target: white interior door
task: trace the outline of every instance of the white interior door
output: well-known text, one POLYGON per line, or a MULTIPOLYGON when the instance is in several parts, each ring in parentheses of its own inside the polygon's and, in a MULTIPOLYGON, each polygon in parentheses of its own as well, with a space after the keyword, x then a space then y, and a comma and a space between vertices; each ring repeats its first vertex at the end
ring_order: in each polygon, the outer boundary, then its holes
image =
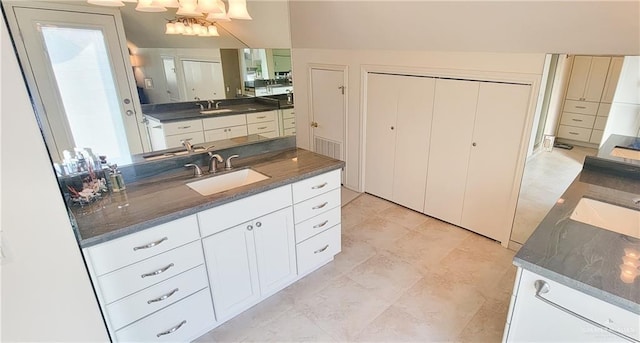
POLYGON ((467 173, 479 86, 479 82, 440 79, 436 81, 434 102, 433 119, 425 200, 425 213, 454 224, 459 225, 461 219, 467 173))
POLYGON ((311 125, 311 146, 314 152, 342 160, 344 160, 344 124, 346 116, 345 107, 345 70, 332 70, 311 68, 311 92, 312 98, 311 125))
POLYGON ((58 10, 13 7, 23 42, 28 66, 26 70, 38 108, 38 115, 54 160, 59 159, 62 151, 79 147, 90 147, 98 154, 107 155, 110 162, 129 163, 131 154, 143 153, 143 126, 139 125, 143 114, 135 112, 133 92, 136 88, 129 83, 128 57, 126 53, 126 43, 120 40, 114 15, 81 13, 58 10))
POLYGON ((163 67, 165 75, 165 79, 167 84, 167 94, 170 101, 175 102, 180 102, 180 95, 179 91, 178 80, 175 65, 175 58, 167 56, 163 56, 162 58, 163 67))
POLYGON ((187 101, 196 100, 225 99, 224 85, 224 81, 221 63, 219 62, 191 60, 182 60, 187 98, 187 101))
POLYGON ((514 187, 521 182, 515 179, 517 167, 515 163, 518 159, 523 139, 529 101, 530 85, 501 84, 484 82, 480 85, 469 165, 462 217, 462 226, 501 242, 508 241, 510 234, 516 204, 512 201, 514 187))

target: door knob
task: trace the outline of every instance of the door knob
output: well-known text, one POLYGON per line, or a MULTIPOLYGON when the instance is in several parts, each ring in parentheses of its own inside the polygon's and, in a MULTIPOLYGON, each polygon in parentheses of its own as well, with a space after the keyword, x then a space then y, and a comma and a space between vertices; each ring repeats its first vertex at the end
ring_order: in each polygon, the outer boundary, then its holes
POLYGON ((478 143, 474 142, 472 144, 473 147, 477 146, 477 144, 478 143))
POLYGON ((394 130, 394 126, 391 126, 390 129, 393 130, 394 130))
POLYGON ((135 113, 131 110, 126 110, 126 112, 125 112, 127 116, 131 116, 135 113))
POLYGON ((316 122, 311 122, 311 127, 317 128, 318 127, 318 123, 316 122))

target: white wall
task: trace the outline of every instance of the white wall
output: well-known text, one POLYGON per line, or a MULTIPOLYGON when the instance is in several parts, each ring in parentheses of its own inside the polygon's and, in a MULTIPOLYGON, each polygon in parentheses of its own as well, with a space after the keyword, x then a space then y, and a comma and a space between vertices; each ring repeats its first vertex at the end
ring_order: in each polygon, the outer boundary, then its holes
POLYGON ((361 119, 362 111, 361 104, 363 95, 361 81, 363 67, 378 66, 389 69, 414 72, 420 70, 429 73, 437 72, 443 75, 471 75, 486 76, 494 74, 511 75, 527 75, 534 79, 540 79, 545 58, 545 54, 519 54, 444 52, 408 51, 364 50, 309 49, 293 48, 292 55, 297 130, 297 142, 300 147, 310 149, 309 114, 310 110, 309 97, 309 67, 314 64, 346 65, 348 69, 347 99, 347 117, 346 128, 347 134, 346 149, 347 163, 345 185, 351 189, 362 190, 360 177, 362 124, 361 119))
POLYGON ((630 136, 640 136, 640 56, 625 56, 620 76, 603 136, 601 145, 605 143, 608 137, 612 134, 616 134, 630 136))
POLYGON ((5 257, 2 262, 2 290, 1 298, 2 324, 1 341, 8 342, 26 341, 35 342, 53 341, 60 342, 89 342, 108 341, 108 337, 91 284, 72 230, 44 143, 37 124, 11 43, 2 16, 0 24, 1 55, 0 96, 1 186, 3 250, 5 257))

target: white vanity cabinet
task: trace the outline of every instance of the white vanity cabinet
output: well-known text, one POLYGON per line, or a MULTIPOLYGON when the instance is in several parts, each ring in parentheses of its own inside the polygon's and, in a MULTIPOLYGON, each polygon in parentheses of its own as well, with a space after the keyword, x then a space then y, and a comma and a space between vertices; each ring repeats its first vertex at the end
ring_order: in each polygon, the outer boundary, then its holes
POLYGON ((247 135, 247 125, 246 115, 242 114, 240 115, 236 115, 212 118, 203 119, 203 125, 205 141, 209 142, 213 141, 233 138, 247 135))
POLYGON ((529 271, 519 268, 508 314, 503 341, 508 342, 628 342, 640 340, 640 320, 638 315, 551 280, 529 271))
POLYGON ((296 135, 295 116, 295 112, 293 108, 290 109, 284 109, 280 110, 282 119, 281 127, 281 131, 284 136, 296 135))
POLYGON ((278 115, 278 111, 269 111, 265 112, 252 113, 247 114, 247 124, 248 134, 258 134, 270 138, 277 137, 279 134, 278 115))
POLYGON ((189 141, 193 144, 199 144, 205 142, 203 130, 202 120, 193 120, 165 123, 161 123, 151 118, 148 118, 149 121, 148 126, 151 143, 154 150, 160 150, 182 146, 181 141, 189 141))

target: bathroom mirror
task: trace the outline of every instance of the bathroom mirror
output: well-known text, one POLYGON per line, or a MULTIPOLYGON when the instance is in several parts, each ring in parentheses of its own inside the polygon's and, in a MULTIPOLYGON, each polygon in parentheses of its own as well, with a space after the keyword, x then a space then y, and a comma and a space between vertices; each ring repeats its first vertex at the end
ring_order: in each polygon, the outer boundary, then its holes
MULTIPOLYGON (((236 27, 243 24, 230 22, 221 25, 220 37, 192 37, 164 34, 164 24, 174 13, 149 13, 135 12, 132 2, 119 9, 88 5, 84 2, 51 2, 3 1, 2 6, 9 23, 32 96, 43 135, 53 161, 62 161, 62 151, 77 147, 92 147, 96 155, 107 155, 109 162, 124 165, 132 162, 131 156, 152 151, 145 120, 138 102, 138 93, 146 102, 161 103, 185 101, 189 96, 183 70, 207 66, 210 70, 225 71, 224 83, 217 88, 216 96, 205 96, 208 98, 226 99, 245 95, 240 66, 241 49, 249 48, 248 41, 255 45, 260 41, 269 43, 269 39, 249 40, 251 30, 240 30, 244 36, 240 39, 223 26, 236 27), (90 75, 102 80, 114 80, 115 85, 106 82, 103 86, 89 80, 90 75), (171 67, 183 75, 166 76, 165 71, 171 67), (55 54, 57 66, 52 68, 46 59, 55 54), (57 91, 63 82, 69 87, 67 91, 57 91), (108 90, 104 96, 98 94, 96 87, 108 90), (72 119, 68 113, 72 106, 76 113, 72 119), (17 27, 26 38, 16 37, 17 27), (120 27, 118 15, 114 16, 114 11, 119 11, 122 22, 120 27), (153 56, 159 57, 157 65, 152 64, 153 56), (23 29, 31 24, 31 33, 23 29), (74 38, 69 38, 71 31, 76 31, 74 38), (48 79, 42 80, 39 75, 48 75, 48 79), (110 41, 108 36, 116 37, 115 42, 110 41), (60 79, 58 72, 67 74, 60 79), (172 98, 168 92, 175 90, 172 98), (73 101, 68 104, 60 99, 73 101), (238 72, 226 72, 227 68, 238 72), (168 86, 167 80, 175 82, 168 86), (126 93, 130 96, 118 96, 126 93)), ((255 22, 261 22, 260 10, 252 12, 255 22)), ((277 8, 284 15, 288 15, 287 6, 277 8)), ((288 25, 282 34, 289 38, 288 25)))

